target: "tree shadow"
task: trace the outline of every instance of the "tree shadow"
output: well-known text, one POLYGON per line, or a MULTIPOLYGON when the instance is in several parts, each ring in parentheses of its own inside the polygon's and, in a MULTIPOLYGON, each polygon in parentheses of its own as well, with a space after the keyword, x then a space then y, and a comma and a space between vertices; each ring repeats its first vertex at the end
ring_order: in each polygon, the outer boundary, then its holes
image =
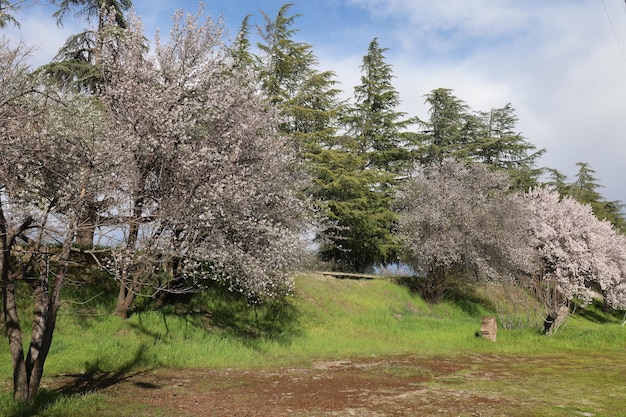
POLYGON ((157 306, 147 303, 134 309, 132 314, 138 315, 138 321, 128 325, 157 341, 170 336, 170 318, 183 319, 186 326, 208 332, 218 331, 229 337, 237 338, 248 347, 258 348, 261 341, 271 341, 283 344, 288 344, 303 333, 300 323, 300 313, 288 297, 268 300, 252 303, 243 295, 229 290, 223 285, 215 284, 202 293, 195 294, 191 299, 187 297, 157 306), (148 311, 159 312, 162 318, 164 332, 156 332, 143 325, 141 316, 148 311))
MULTIPOLYGON (((137 370, 144 362, 144 354, 147 346, 141 345, 130 360, 115 370, 103 370, 100 363, 96 362, 86 364, 86 372, 79 374, 71 374, 63 376, 64 383, 57 388, 53 389, 42 388, 31 402, 15 402, 7 412, 6 417, 26 417, 42 415, 48 415, 44 412, 63 398, 79 397, 84 395, 102 390, 120 383, 137 375, 147 372, 146 370, 137 370)), ((150 389, 159 388, 150 384, 144 384, 143 388, 150 389)))
POLYGON ((597 324, 612 323, 621 323, 624 316, 622 311, 610 309, 607 312, 603 301, 595 299, 591 304, 582 308, 578 308, 576 311, 576 315, 597 324))
POLYGON ((144 355, 148 346, 142 344, 129 361, 116 369, 110 370, 103 370, 99 361, 86 364, 86 370, 84 373, 67 375, 70 379, 70 381, 53 392, 63 396, 83 395, 87 393, 99 391, 117 384, 135 376, 146 372, 146 370, 134 371, 139 368, 144 364, 144 355))
MULTIPOLYGON (((455 279, 451 279, 446 284, 441 301, 446 301, 450 302, 467 314, 473 317, 477 317, 483 315, 484 311, 495 311, 496 308, 493 302, 479 294, 476 290, 475 282, 469 282, 455 279)), ((394 282, 409 289, 410 292, 422 295, 425 286, 423 277, 418 276, 403 276, 394 278, 394 282)))
POLYGON ((453 281, 448 287, 444 294, 444 300, 451 302, 468 315, 472 317, 478 317, 484 315, 486 311, 496 311, 496 306, 492 301, 479 294, 474 283, 470 283, 457 281, 453 281))

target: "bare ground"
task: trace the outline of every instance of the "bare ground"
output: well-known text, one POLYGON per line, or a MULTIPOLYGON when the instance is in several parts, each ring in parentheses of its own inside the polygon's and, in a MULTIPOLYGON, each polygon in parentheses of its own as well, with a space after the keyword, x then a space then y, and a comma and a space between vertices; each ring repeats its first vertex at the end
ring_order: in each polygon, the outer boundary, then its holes
MULTIPOLYGON (((564 377, 579 378, 579 366, 572 367, 571 358, 525 358, 490 355, 472 355, 452 358, 414 357, 316 362, 304 367, 264 370, 186 370, 158 369, 123 375, 57 377, 50 380, 50 387, 69 392, 99 391, 104 401, 88 415, 107 416, 120 416, 120 410, 126 410, 136 416, 199 416, 230 417, 287 416, 360 416, 365 417, 398 416, 622 416, 620 404, 626 407, 626 386, 611 388, 616 396, 610 404, 618 403, 617 409, 603 401, 603 392, 580 393, 575 384, 570 387, 558 382, 564 377), (566 392, 571 387, 578 392, 575 400, 566 392)), ((623 372, 624 368, 614 370, 610 360, 605 363, 600 357, 599 365, 582 370, 586 376, 596 376, 601 380, 612 372, 623 372)))

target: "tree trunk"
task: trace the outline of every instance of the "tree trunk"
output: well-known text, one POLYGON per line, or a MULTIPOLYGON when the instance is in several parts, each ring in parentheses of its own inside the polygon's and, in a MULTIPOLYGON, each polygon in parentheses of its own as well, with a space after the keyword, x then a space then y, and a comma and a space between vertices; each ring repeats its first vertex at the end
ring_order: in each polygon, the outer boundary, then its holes
POLYGON ((39 390, 45 363, 51 344, 60 302, 60 294, 68 263, 70 251, 74 236, 74 223, 69 229, 60 254, 56 273, 53 281, 52 292, 48 292, 48 278, 45 269, 40 271, 39 278, 33 283, 34 295, 34 309, 33 326, 30 345, 28 349, 28 354, 25 358, 23 341, 16 299, 16 283, 19 277, 25 279, 24 265, 17 265, 19 272, 15 274, 10 274, 11 266, 10 252, 14 244, 14 238, 25 231, 33 220, 28 218, 13 236, 7 236, 3 213, 0 206, 0 248, 2 252, 0 259, 0 270, 2 279, 3 309, 9 343, 13 371, 14 397, 17 401, 28 401, 34 399, 39 390))
POLYGON ((29 381, 24 356, 21 330, 17 310, 17 305, 15 295, 15 282, 12 278, 4 282, 3 291, 3 305, 11 358, 13 373, 13 388, 14 398, 19 401, 27 401, 29 398, 29 381))
POLYGON ((115 314, 119 317, 123 319, 127 319, 130 308, 135 298, 135 293, 131 290, 127 288, 123 282, 120 282, 120 289, 118 294, 118 298, 115 310, 115 314))
POLYGON ((16 281, 17 275, 10 275, 12 269, 10 253, 14 243, 14 237, 27 229, 32 222, 32 218, 27 218, 18 229, 15 235, 9 235, 6 220, 1 202, 0 200, 0 275, 2 287, 4 320, 5 324, 12 364, 13 376, 14 398, 20 401, 25 401, 29 399, 29 381, 24 356, 22 335, 19 320, 16 298, 16 281))
POLYGON ((29 353, 26 363, 29 370, 29 395, 31 399, 38 393, 44 370, 44 365, 51 346, 59 309, 61 304, 61 291, 66 274, 72 244, 74 240, 76 223, 71 223, 62 247, 50 292, 47 285, 47 276, 41 276, 39 287, 36 292, 35 317, 42 315, 33 325, 33 331, 29 353))
POLYGON ((99 204, 86 198, 88 195, 86 190, 80 195, 84 200, 85 207, 79 218, 76 233, 76 244, 82 248, 92 248, 94 240, 95 232, 99 214, 99 204))
POLYGON ((425 301, 435 304, 440 302, 444 294, 448 280, 449 268, 445 266, 432 265, 425 279, 424 287, 422 287, 421 294, 425 301))
MULTIPOLYGON (((141 284, 136 276, 132 277, 132 284, 127 267, 120 276, 120 286, 115 312, 117 316, 123 319, 128 318, 128 313, 137 293, 141 290, 141 284)), ((139 233, 139 226, 143 210, 143 204, 144 200, 141 196, 134 200, 133 209, 133 219, 129 226, 129 232, 126 244, 127 250, 134 251, 139 233)), ((142 178, 141 183, 145 184, 145 179, 142 178)))

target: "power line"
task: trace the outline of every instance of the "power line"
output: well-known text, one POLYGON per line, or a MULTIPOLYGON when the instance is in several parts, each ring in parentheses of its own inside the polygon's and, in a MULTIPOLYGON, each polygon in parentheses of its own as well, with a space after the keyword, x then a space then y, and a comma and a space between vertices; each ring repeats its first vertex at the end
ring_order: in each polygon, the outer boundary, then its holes
MULTIPOLYGON (((602 5, 610 25, 613 36, 616 42, 621 55, 622 59, 626 65, 626 56, 620 42, 616 32, 612 21, 609 14, 604 0, 602 0, 602 5)), ((626 0, 625 0, 621 3, 626 14, 626 0)))

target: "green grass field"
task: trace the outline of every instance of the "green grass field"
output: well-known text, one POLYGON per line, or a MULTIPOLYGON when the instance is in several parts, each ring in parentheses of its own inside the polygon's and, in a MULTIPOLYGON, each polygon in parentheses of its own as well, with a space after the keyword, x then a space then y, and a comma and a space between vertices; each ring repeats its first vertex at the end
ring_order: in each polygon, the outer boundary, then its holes
MULTIPOLYGON (((303 273, 297 279, 297 293, 283 302, 251 307, 242 300, 219 289, 194 297, 193 301, 156 309, 149 303, 140 306, 128 320, 123 321, 109 313, 113 307, 111 296, 89 294, 90 289, 69 289, 46 366, 46 377, 67 374, 94 374, 123 375, 132 371, 160 368, 241 369, 268 369, 290 366, 308 366, 318 360, 356 360, 374 357, 395 357, 401 355, 442 356, 452 357, 471 354, 523 357, 527 366, 532 366, 536 358, 553 355, 561 361, 571 355, 572 368, 568 375, 576 381, 560 381, 565 390, 592 388, 613 401, 626 407, 626 399, 615 398, 616 384, 623 384, 617 391, 623 393, 626 377, 606 375, 605 381, 589 380, 590 376, 576 367, 584 370, 594 356, 622 366, 616 372, 626 371, 626 327, 621 327, 621 314, 606 314, 595 306, 579 310, 555 336, 542 336, 539 319, 535 327, 511 330, 500 329, 496 344, 477 336, 482 315, 495 315, 493 301, 486 295, 455 293, 439 305, 428 305, 418 295, 391 279, 351 280, 303 273)), ((0 349, 0 415, 11 416, 32 415, 34 406, 39 416, 73 415, 71 410, 83 408, 85 402, 98 401, 102 394, 55 396, 44 388, 37 404, 29 407, 14 404, 11 397, 11 370, 6 339, 0 349)), ((540 374, 544 379, 559 378, 559 369, 541 366, 540 374)), ((533 384, 533 378, 519 384, 519 396, 533 384)))

